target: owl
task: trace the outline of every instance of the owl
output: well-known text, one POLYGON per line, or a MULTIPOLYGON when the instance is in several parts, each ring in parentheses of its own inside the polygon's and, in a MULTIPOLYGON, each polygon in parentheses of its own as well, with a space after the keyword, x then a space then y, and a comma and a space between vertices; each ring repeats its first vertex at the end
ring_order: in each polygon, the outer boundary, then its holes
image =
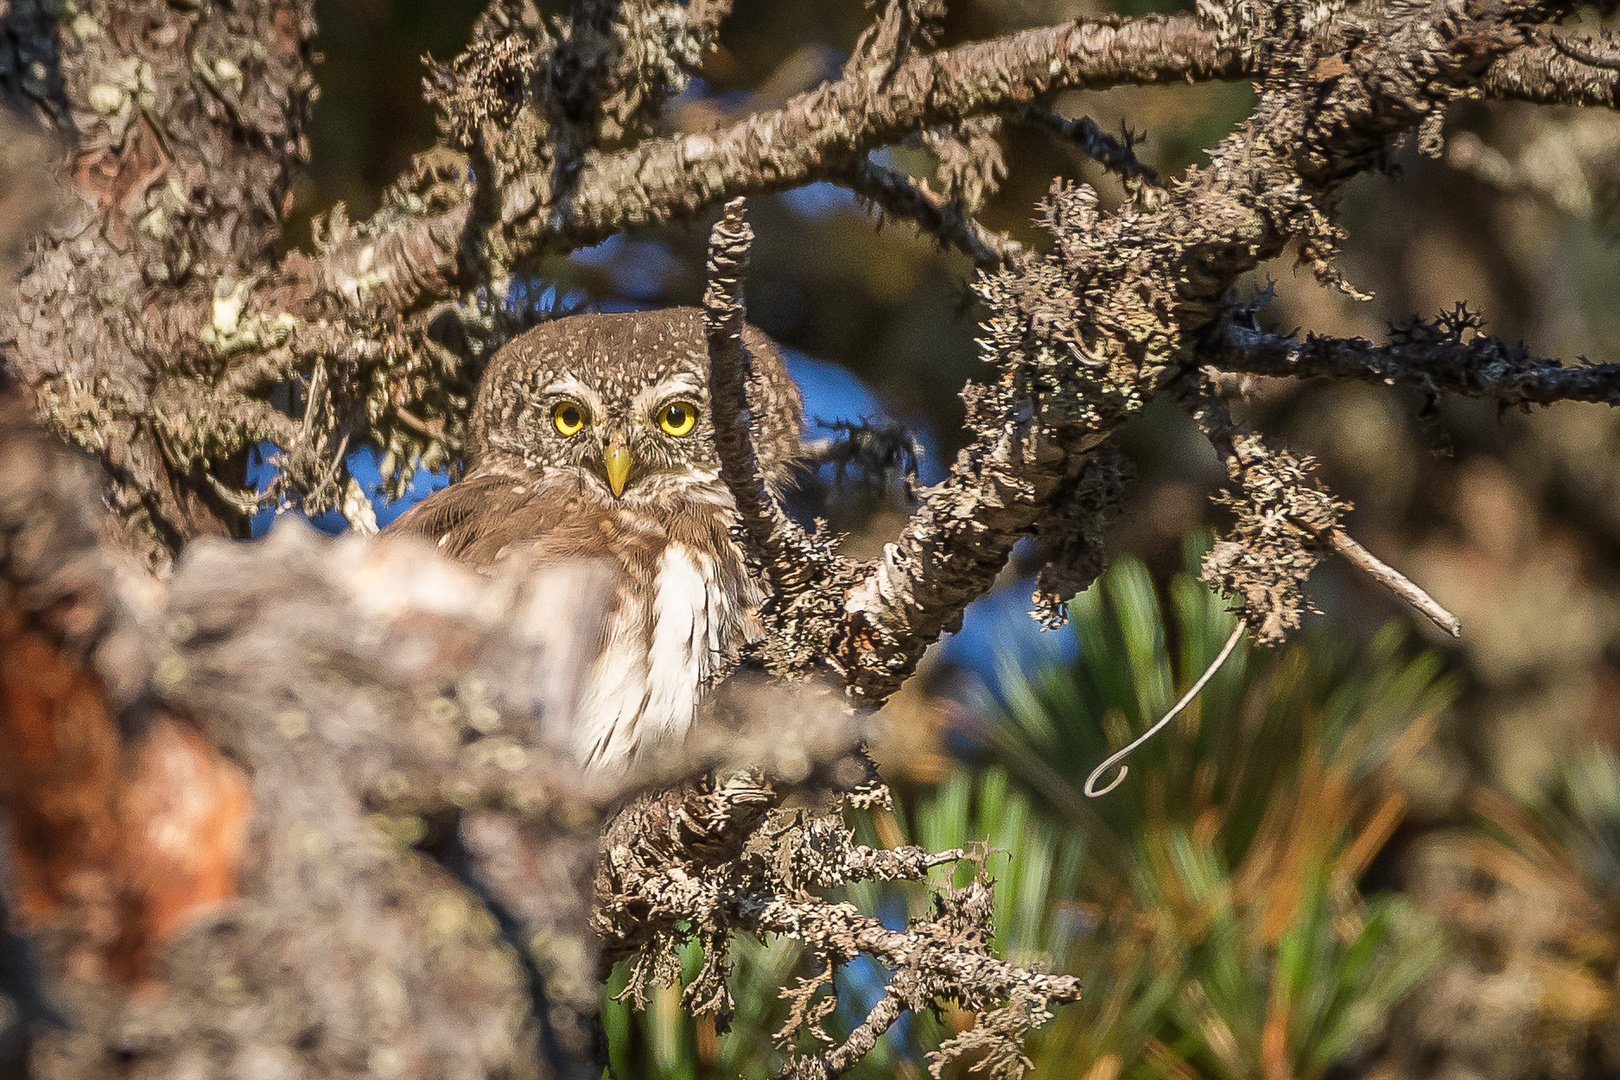
MULTIPOLYGON (((535 568, 566 560, 591 562, 610 583, 606 610, 569 732, 560 733, 586 770, 619 770, 650 749, 685 735, 708 679, 760 632, 755 613, 764 596, 737 533, 735 504, 720 475, 708 395, 708 359, 703 312, 694 308, 637 313, 574 315, 545 323, 516 337, 496 353, 481 381, 471 418, 465 477, 411 508, 386 531, 431 539, 445 554, 483 569, 518 558, 535 568)), ((748 393, 760 471, 777 491, 789 481, 802 441, 801 397, 774 344, 750 326, 742 338, 753 359, 748 393)))

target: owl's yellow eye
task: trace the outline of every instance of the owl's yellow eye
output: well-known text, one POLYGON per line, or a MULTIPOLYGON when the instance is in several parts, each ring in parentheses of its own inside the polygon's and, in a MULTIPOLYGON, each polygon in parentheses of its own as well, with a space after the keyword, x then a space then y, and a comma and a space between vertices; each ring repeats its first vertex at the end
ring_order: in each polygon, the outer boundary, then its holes
POLYGON ((679 437, 689 434, 694 428, 697 418, 697 407, 690 402, 676 401, 662 407, 658 414, 658 422, 662 430, 668 434, 679 437))
POLYGON ((555 406, 553 413, 553 420, 556 431, 565 437, 570 437, 578 433, 585 425, 587 418, 587 412, 581 405, 570 401, 564 401, 555 406))

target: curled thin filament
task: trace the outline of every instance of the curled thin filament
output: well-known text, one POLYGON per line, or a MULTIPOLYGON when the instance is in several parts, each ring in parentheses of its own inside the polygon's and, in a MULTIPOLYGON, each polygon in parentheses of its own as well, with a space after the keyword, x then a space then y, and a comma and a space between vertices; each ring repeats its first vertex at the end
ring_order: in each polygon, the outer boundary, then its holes
POLYGON ((1083 790, 1086 797, 1095 798, 1110 792, 1126 778, 1129 768, 1121 763, 1128 756, 1151 739, 1191 703, 1230 656, 1247 627, 1246 620, 1239 619, 1221 650, 1200 676, 1173 706, 1145 732, 1097 766, 1086 779, 1083 790), (1097 790, 1096 785, 1100 777, 1118 764, 1119 772, 1108 785, 1097 790))

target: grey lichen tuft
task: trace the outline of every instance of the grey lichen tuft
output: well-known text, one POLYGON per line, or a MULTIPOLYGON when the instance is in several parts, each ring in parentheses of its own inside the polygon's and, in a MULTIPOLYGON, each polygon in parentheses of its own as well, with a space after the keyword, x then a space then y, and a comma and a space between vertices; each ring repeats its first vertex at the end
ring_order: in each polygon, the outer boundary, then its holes
POLYGON ((977 430, 996 426, 992 419, 1038 409, 1044 427, 1107 431, 1149 401, 1175 354, 1172 317, 1180 301, 1143 270, 1161 257, 1155 251, 1120 249, 1121 231, 1103 227, 1097 195, 1090 186, 1056 182, 1042 208, 1042 222, 1054 238, 1051 253, 981 277, 976 292, 991 311, 980 349, 1002 373, 996 383, 970 396, 968 424, 977 430), (1140 281, 1140 288, 1121 288, 1126 281, 1140 281))
POLYGON ((1036 552, 1041 564, 1034 593, 1031 615, 1046 629, 1055 629, 1067 623, 1066 603, 1093 583, 1106 566, 1102 532, 1117 513, 1134 472, 1133 464, 1110 442, 1102 445, 1087 458, 1068 499, 1060 501, 1058 511, 1038 525, 1036 552))
POLYGON ((1303 611, 1311 609, 1302 588, 1341 517, 1351 506, 1310 482, 1315 463, 1311 458, 1267 449, 1257 436, 1239 435, 1232 440, 1242 493, 1218 496, 1217 501, 1236 510, 1236 523, 1204 557, 1201 576, 1206 583, 1238 601, 1260 644, 1276 644, 1300 624, 1303 611))

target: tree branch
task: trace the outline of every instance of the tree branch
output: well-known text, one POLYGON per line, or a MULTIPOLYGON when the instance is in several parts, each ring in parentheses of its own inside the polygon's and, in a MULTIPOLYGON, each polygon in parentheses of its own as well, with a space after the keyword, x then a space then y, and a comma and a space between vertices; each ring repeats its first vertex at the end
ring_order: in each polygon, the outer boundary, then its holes
MULTIPOLYGON (((46 37, 51 46, 21 70, 5 65, 0 82, 11 93, 38 96, 38 80, 47 83, 67 160, 60 172, 70 209, 60 227, 43 236, 13 303, 0 312, 0 345, 12 370, 37 394, 43 387, 66 412, 46 412, 52 426, 102 454, 119 474, 109 495, 130 538, 161 564, 178 538, 239 530, 244 522, 214 497, 202 473, 189 474, 166 463, 153 423, 109 424, 88 440, 82 436, 95 419, 72 410, 85 399, 72 386, 114 388, 137 420, 146 419, 165 374, 201 359, 197 343, 213 312, 230 310, 275 257, 295 166, 308 147, 304 132, 313 85, 306 45, 314 33, 313 5, 305 0, 244 0, 236 5, 184 8, 156 0, 128 0, 71 16, 54 9, 7 8, 0 18, 6 41, 46 37)), ((230 484, 241 485, 242 457, 219 465, 230 484)))
POLYGON ((742 338, 745 321, 743 290, 753 233, 745 218, 744 199, 729 201, 710 236, 707 286, 704 303, 709 360, 710 397, 721 476, 731 493, 747 533, 763 556, 770 581, 783 602, 790 603, 808 585, 815 566, 803 553, 808 547, 805 536, 769 496, 755 453, 751 429, 751 413, 746 393, 751 373, 751 359, 742 338))
MULTIPOLYGON (((549 176, 521 175, 503 194, 499 215, 515 261, 598 242, 619 231, 690 217, 718 200, 782 190, 818 179, 837 179, 862 155, 923 129, 1025 104, 1056 91, 1243 77, 1251 63, 1247 49, 1221 41, 1191 16, 1148 16, 1116 25, 1087 21, 1032 30, 909 59, 888 78, 875 71, 824 85, 718 132, 649 140, 617 153, 585 152, 573 188, 559 204, 550 202, 549 176)), ((474 277, 461 239, 471 220, 471 204, 463 202, 439 214, 339 244, 316 260, 311 277, 315 289, 403 310, 445 296, 474 277)))
POLYGON ((1427 618, 1439 629, 1453 638, 1461 637, 1462 628, 1460 620, 1436 601, 1424 590, 1398 571, 1380 560, 1341 529, 1335 529, 1331 535, 1331 541, 1335 550, 1349 562, 1427 618))
POLYGON ((882 212, 913 221, 921 231, 935 235, 941 244, 955 247, 979 265, 992 268, 1014 261, 1024 254, 1024 246, 1007 236, 984 227, 957 202, 949 201, 903 174, 863 158, 852 166, 842 180, 857 195, 876 205, 882 212))
POLYGON ((1089 453, 1195 361, 1192 343, 1222 311, 1220 300, 1242 274, 1299 237, 1315 250, 1323 274, 1335 235, 1325 204, 1348 178, 1376 164, 1391 140, 1433 115, 1525 38, 1518 20, 1546 17, 1540 10, 1509 8, 1472 17, 1443 2, 1419 7, 1341 10, 1312 27, 1274 28, 1310 40, 1318 56, 1348 52, 1352 61, 1300 77, 1292 68, 1269 73, 1254 115, 1219 145, 1210 165, 1177 187, 1161 208, 1104 216, 1089 188, 1056 186, 1045 211, 1055 250, 1017 268, 982 276, 978 292, 991 310, 982 347, 995 375, 966 394, 972 442, 863 580, 848 593, 830 651, 852 689, 873 701, 889 696, 911 672, 926 645, 956 625, 968 603, 988 590, 1018 539, 1031 533, 1075 482, 1089 453), (1352 41, 1378 40, 1378 50, 1351 52, 1352 41))
POLYGON ((1620 364, 1584 364, 1567 368, 1557 361, 1533 358, 1525 348, 1480 333, 1464 341, 1459 333, 1427 323, 1415 323, 1403 332, 1406 339, 1382 346, 1366 340, 1308 336, 1303 341, 1232 325, 1200 354, 1203 361, 1223 370, 1280 377, 1319 378, 1419 386, 1427 391, 1493 399, 1507 406, 1550 405, 1564 400, 1620 405, 1620 364))
POLYGON ((1140 162, 1134 152, 1133 137, 1127 134, 1124 138, 1117 138, 1105 132, 1088 116, 1069 120, 1048 109, 1029 106, 1019 112, 1019 118, 1044 127, 1060 138, 1071 143, 1093 160, 1127 180, 1140 180, 1156 187, 1160 184, 1156 171, 1140 162))
POLYGON ((1217 500, 1237 508, 1237 522, 1229 538, 1219 539, 1203 560, 1204 581, 1241 601, 1245 619, 1255 623, 1261 643, 1276 643, 1284 630, 1297 626, 1305 600, 1298 590, 1326 545, 1454 638, 1461 635, 1460 621, 1412 581, 1371 554, 1344 531, 1339 519, 1352 508, 1309 481, 1316 462, 1269 448, 1258 436, 1235 427, 1226 403, 1208 380, 1200 380, 1191 402, 1196 419, 1225 464, 1230 477, 1242 486, 1242 495, 1217 500))
POLYGON ((781 1073, 782 1080, 830 1080, 848 1071, 876 1046, 879 1040, 898 1020, 906 1009, 905 1002, 890 989, 868 1012, 865 1018, 851 1032, 842 1044, 808 1057, 795 1058, 781 1073))
POLYGON ((1545 105, 1570 105, 1615 108, 1620 107, 1620 71, 1583 62, 1552 43, 1540 43, 1519 48, 1499 59, 1481 81, 1481 90, 1489 98, 1521 101, 1545 105))

